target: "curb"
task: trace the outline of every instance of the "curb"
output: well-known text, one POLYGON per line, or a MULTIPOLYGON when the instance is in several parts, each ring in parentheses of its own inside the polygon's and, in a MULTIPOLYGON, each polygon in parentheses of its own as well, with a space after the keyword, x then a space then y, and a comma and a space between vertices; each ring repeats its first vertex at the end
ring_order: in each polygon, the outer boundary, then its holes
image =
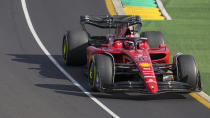
POLYGON ((112 0, 114 7, 118 15, 125 15, 125 13, 123 9, 123 7, 121 1, 122 0, 112 0))
MULTIPOLYGON (((121 0, 112 0, 114 7, 118 15, 125 15, 125 10, 124 12, 123 6, 121 0)), ((162 0, 155 0, 159 9, 162 14, 166 19, 167 20, 172 20, 172 19, 169 14, 168 14, 161 1, 162 0)))
POLYGON ((208 96, 205 92, 201 91, 202 92, 196 92, 196 94, 197 94, 204 99, 210 103, 210 96, 208 96))
POLYGON ((166 19, 167 20, 172 20, 172 19, 168 13, 167 12, 164 6, 163 5, 161 0, 156 0, 158 7, 160 10, 162 14, 166 19))

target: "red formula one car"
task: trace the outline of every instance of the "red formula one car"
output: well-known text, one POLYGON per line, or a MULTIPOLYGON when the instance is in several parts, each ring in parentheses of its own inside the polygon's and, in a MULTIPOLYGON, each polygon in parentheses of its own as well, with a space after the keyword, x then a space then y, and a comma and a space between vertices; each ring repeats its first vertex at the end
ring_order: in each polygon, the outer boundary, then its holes
POLYGON ((194 91, 201 91, 201 84, 200 73, 196 66, 193 56, 189 55, 184 55, 180 53, 176 54, 173 58, 173 63, 170 65, 170 51, 164 43, 163 33, 156 31, 148 31, 139 33, 142 25, 141 20, 139 16, 90 16, 81 16, 80 21, 83 31, 77 32, 67 32, 63 38, 63 56, 66 64, 75 66, 87 64, 89 80, 90 85, 93 91, 100 91, 104 92, 109 91, 135 91, 143 93, 152 93, 173 92, 186 93, 194 91), (86 29, 86 24, 100 28, 109 30, 106 36, 92 36, 86 29), (112 29, 115 32, 111 33, 112 29))

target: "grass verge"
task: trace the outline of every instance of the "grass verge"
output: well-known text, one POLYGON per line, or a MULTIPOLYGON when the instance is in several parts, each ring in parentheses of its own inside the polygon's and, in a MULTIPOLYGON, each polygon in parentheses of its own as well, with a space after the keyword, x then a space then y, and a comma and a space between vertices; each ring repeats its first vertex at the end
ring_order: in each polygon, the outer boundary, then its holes
POLYGON ((201 0, 203 1, 195 0, 162 0, 163 3, 168 12, 172 18, 172 20, 170 21, 144 21, 143 24, 142 31, 154 30, 158 30, 163 32, 165 36, 165 42, 170 50, 171 50, 171 59, 174 54, 178 52, 182 52, 185 54, 190 54, 194 56, 198 67, 201 73, 203 89, 203 91, 210 95, 210 14, 210 0, 201 0))

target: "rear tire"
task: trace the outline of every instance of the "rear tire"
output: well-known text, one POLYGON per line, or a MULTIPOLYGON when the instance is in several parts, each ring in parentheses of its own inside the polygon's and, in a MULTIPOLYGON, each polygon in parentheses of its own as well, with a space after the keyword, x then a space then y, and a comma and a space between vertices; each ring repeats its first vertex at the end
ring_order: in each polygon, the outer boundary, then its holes
POLYGON ((147 42, 150 48, 160 48, 158 47, 162 44, 164 44, 164 37, 162 32, 158 31, 145 31, 147 32, 143 32, 139 35, 142 37, 143 37, 147 38, 147 42))
POLYGON ((197 89, 199 85, 199 81, 200 77, 199 72, 196 67, 196 64, 193 56, 189 55, 180 55, 179 57, 178 55, 177 61, 178 75, 178 79, 179 81, 187 83, 192 86, 192 90, 196 90, 197 89))
POLYGON ((65 60, 65 64, 68 65, 78 66, 86 64, 87 60, 86 53, 86 49, 88 45, 88 36, 86 32, 82 31, 77 32, 73 32, 67 31, 68 32, 64 35, 63 40, 63 44, 62 48, 63 48, 62 52, 64 60, 65 60))
POLYGON ((90 64, 89 71, 89 80, 91 88, 94 91, 100 91, 104 89, 105 88, 110 87, 113 83, 113 62, 111 57, 107 55, 101 54, 97 54, 92 57, 92 60, 90 64))

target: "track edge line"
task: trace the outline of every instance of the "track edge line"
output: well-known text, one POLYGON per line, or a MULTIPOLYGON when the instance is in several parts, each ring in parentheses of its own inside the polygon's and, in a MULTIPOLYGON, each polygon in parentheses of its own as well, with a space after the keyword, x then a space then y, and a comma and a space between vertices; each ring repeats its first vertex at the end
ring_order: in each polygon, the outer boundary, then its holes
POLYGON ((199 92, 193 92, 188 94, 198 101, 208 108, 210 109, 210 104, 209 100, 210 102, 210 97, 205 93, 203 91, 199 92))
POLYGON ((117 14, 120 15, 125 15, 125 13, 122 5, 121 0, 112 0, 113 4, 117 14))
POLYGON ((166 19, 167 20, 172 20, 171 16, 170 16, 163 5, 161 0, 156 0, 156 2, 158 6, 158 7, 162 14, 166 19))
POLYGON ((201 92, 197 92, 195 93, 202 97, 210 103, 210 96, 204 92, 202 90, 201 92))
POLYGON ((57 68, 65 75, 68 79, 69 80, 76 86, 85 94, 98 105, 110 115, 115 118, 121 118, 118 115, 113 112, 106 106, 100 101, 89 92, 82 86, 63 68, 62 67, 52 56, 43 44, 40 39, 34 28, 31 20, 30 17, 27 7, 26 2, 26 0, 21 0, 21 3, 23 11, 26 21, 27 24, 34 38, 41 49, 44 53, 57 68))

